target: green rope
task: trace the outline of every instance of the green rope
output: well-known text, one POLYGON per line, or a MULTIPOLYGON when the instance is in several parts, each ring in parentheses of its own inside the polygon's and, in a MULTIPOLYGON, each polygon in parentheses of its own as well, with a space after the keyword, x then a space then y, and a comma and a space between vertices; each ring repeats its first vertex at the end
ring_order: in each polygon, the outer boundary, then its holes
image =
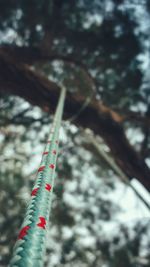
POLYGON ((43 154, 41 163, 37 173, 37 178, 34 185, 31 195, 31 199, 28 206, 25 218, 23 222, 21 230, 19 234, 18 239, 15 245, 12 259, 10 263, 10 267, 39 267, 43 266, 43 262, 45 253, 46 235, 46 229, 48 224, 50 211, 51 207, 54 179, 56 165, 56 161, 58 152, 58 139, 62 116, 66 90, 63 88, 61 92, 50 134, 43 154))

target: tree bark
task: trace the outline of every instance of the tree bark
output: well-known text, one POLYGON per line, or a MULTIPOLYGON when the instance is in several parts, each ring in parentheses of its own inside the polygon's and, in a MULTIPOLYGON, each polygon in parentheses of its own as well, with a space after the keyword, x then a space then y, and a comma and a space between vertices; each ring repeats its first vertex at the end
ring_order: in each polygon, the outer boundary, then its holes
MULTIPOLYGON (((135 178, 139 180, 144 185, 146 189, 150 191, 150 170, 144 161, 129 143, 125 135, 124 130, 121 124, 121 116, 93 98, 87 107, 83 110, 74 122, 77 125, 86 128, 90 128, 96 134, 100 135, 108 145, 117 164, 130 179, 135 178)), ((17 95, 22 97, 31 103, 39 106, 47 112, 53 113, 55 109, 59 95, 60 89, 56 84, 40 74, 31 70, 28 66, 20 63, 16 63, 9 55, 0 50, 0 91, 11 94, 17 95)), ((79 112, 85 100, 81 95, 67 93, 67 96, 65 104, 64 116, 66 120, 79 112)))

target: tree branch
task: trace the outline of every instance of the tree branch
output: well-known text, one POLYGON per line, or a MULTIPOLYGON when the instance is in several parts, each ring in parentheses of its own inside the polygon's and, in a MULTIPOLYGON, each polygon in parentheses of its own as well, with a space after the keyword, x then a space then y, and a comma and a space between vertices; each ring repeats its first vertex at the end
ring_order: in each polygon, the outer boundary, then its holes
MULTIPOLYGON (((87 81, 90 82, 91 87, 94 91, 96 87, 95 79, 94 81, 94 79, 87 70, 86 66, 80 61, 76 59, 75 58, 73 54, 71 54, 68 56, 49 52, 49 54, 39 47, 29 47, 25 46, 19 47, 15 45, 14 46, 6 45, 1 45, 0 48, 0 54, 2 54, 6 55, 14 61, 21 63, 24 63, 30 65, 41 62, 45 63, 47 62, 51 62, 55 60, 59 60, 64 62, 65 63, 81 68, 87 78, 87 81)), ((150 121, 149 117, 143 116, 140 112, 128 111, 127 111, 125 115, 120 115, 122 114, 122 110, 113 110, 109 109, 118 119, 119 122, 132 121, 138 122, 142 125, 150 125, 150 121)), ((101 107, 106 110, 107 109, 108 111, 108 107, 101 103, 101 107)))
MULTIPOLYGON (((74 122, 79 126, 92 129, 96 134, 101 135, 110 148, 116 162, 125 174, 131 179, 136 177, 150 192, 150 170, 140 156, 132 147, 129 143, 124 133, 124 130, 119 122, 120 116, 115 112, 106 107, 96 100, 92 99, 88 106, 83 110, 74 122)), ((52 112, 53 113, 56 106, 60 90, 60 89, 55 83, 50 81, 45 77, 31 70, 25 65, 16 63, 6 55, 0 53, 0 91, 21 96, 31 103, 39 106, 48 112, 52 112)), ((65 118, 71 117, 77 113, 82 106, 85 100, 81 94, 73 94, 67 93, 67 98, 66 98, 64 114, 65 118)))
POLYGON ((76 58, 73 54, 68 56, 69 55, 64 55, 52 52, 46 53, 48 52, 42 51, 44 50, 39 48, 41 47, 28 47, 24 46, 22 47, 5 45, 1 45, 0 48, 0 52, 1 56, 3 54, 9 56, 12 60, 20 63, 24 63, 30 65, 41 62, 45 63, 47 62, 51 62, 55 60, 59 60, 82 69, 91 85, 91 89, 95 89, 95 81, 88 71, 87 70, 85 65, 80 61, 76 59, 74 58, 76 58))

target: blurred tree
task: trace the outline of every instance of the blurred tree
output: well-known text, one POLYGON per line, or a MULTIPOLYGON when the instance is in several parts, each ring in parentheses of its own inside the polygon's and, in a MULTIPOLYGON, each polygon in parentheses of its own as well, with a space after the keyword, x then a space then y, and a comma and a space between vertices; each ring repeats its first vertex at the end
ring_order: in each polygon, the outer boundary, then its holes
MULTIPOLYGON (((113 181, 115 179, 107 164, 102 160, 99 167, 99 158, 94 149, 89 149, 81 136, 82 129, 88 128, 92 130, 94 134, 101 137, 108 153, 129 179, 136 178, 150 191, 150 171, 147 165, 150 152, 150 146, 149 127, 150 123, 149 112, 150 107, 149 78, 149 30, 150 26, 149 1, 127 0, 42 0, 38 1, 32 0, 21 1, 13 0, 9 1, 0 0, 1 15, 0 20, 0 34, 1 38, 0 53, 1 132, 2 140, 2 155, 1 184, 2 192, 1 196, 2 232, 1 244, 3 245, 1 262, 5 267, 10 254, 7 244, 10 243, 11 248, 16 236, 16 231, 19 227, 23 212, 34 178, 32 174, 32 160, 29 154, 35 146, 41 148, 40 144, 44 142, 47 129, 47 124, 51 122, 49 116, 55 109, 61 85, 66 86, 68 91, 66 100, 64 117, 66 121, 71 118, 74 125, 65 126, 64 134, 67 139, 67 143, 62 137, 62 146, 67 146, 60 160, 58 174, 65 183, 58 181, 55 192, 61 203, 54 202, 55 214, 53 219, 56 224, 54 231, 54 239, 58 240, 60 234, 63 244, 60 254, 60 248, 56 249, 57 255, 61 254, 60 259, 62 266, 99 266, 106 263, 110 266, 148 266, 149 262, 145 260, 143 265, 139 251, 134 251, 132 246, 128 251, 128 242, 132 243, 130 238, 125 236, 125 242, 111 251, 112 246, 108 240, 101 245, 96 233, 102 229, 101 223, 95 230, 96 221, 109 221, 119 208, 116 204, 103 198, 99 192, 99 187, 102 187, 102 192, 115 190, 113 181), (95 177, 104 177, 100 183, 95 181, 95 185, 88 179, 89 184, 84 185, 85 177, 81 178, 81 174, 86 173, 86 178, 91 176, 90 169, 94 172, 95 177), (76 205, 71 201, 71 194, 63 193, 63 189, 70 190, 68 186, 73 187, 72 192, 80 206, 76 205), (89 243, 93 244, 93 248, 86 246, 83 240, 89 234, 89 243), (75 225, 82 225, 83 217, 83 232, 76 233, 75 225), (98 207, 98 211, 89 209, 90 205, 98 207), (77 179, 79 185, 70 182, 73 178, 77 179), (69 227, 73 228, 74 235, 69 234, 69 227), (79 210, 81 217, 74 217, 79 210), (27 193, 24 201, 21 195, 27 193), (40 106, 40 110, 32 105, 40 106), (16 205, 18 197, 21 201, 16 205), (37 136, 42 127, 42 133, 37 136), (25 98, 28 103, 20 99, 25 98), (72 206, 68 206, 68 199, 72 206), (91 193, 86 190, 90 187, 91 193), (65 237, 64 231, 68 231, 65 237), (22 98, 9 96, 14 95, 22 98)), ((55 258, 48 263, 56 267, 55 258)), ((49 250, 55 254, 52 243, 49 250)), ((139 239, 143 236, 145 232, 140 232, 139 239)), ((132 241, 136 246, 137 240, 132 241)))
MULTIPOLYGON (((150 187, 149 177, 150 173, 141 155, 130 146, 123 129, 123 122, 132 120, 136 124, 141 127, 144 134, 149 135, 143 126, 144 122, 149 124, 149 118, 138 112, 132 112, 132 107, 137 106, 141 103, 146 107, 148 99, 141 88, 142 80, 142 71, 137 57, 142 51, 140 37, 135 33, 138 26, 137 18, 130 15, 136 1, 132 1, 131 7, 128 11, 128 1, 122 1, 118 3, 111 1, 65 1, 12 1, 8 3, 7 1, 1 1, 0 5, 2 11, 1 22, 1 35, 3 36, 0 50, 1 90, 10 93, 16 94, 41 107, 48 111, 53 110, 56 103, 59 87, 62 83, 66 85, 68 89, 77 90, 75 94, 68 94, 65 111, 66 117, 73 115, 79 110, 85 100, 84 92, 92 98, 87 108, 81 114, 76 123, 81 126, 91 128, 96 134, 100 134, 109 146, 117 163, 128 176, 129 178, 136 177, 149 191, 150 187), (42 72, 43 76, 40 75, 38 69, 42 72), (34 71, 30 69, 34 65, 34 71), (49 77, 49 81, 45 76, 49 77)), ((147 155, 148 152, 142 150, 142 154, 147 155)))

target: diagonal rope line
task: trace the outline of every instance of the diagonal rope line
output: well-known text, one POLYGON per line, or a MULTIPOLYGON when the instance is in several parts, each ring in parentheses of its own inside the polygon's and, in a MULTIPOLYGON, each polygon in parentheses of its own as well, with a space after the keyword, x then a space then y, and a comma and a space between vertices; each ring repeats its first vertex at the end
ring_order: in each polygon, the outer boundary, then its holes
POLYGON ((22 226, 17 241, 15 245, 13 255, 9 267, 42 267, 45 253, 46 235, 46 230, 49 218, 51 207, 53 190, 57 157, 58 151, 58 141, 59 133, 63 111, 66 89, 62 88, 59 100, 55 114, 52 126, 49 136, 42 158, 39 169, 38 168, 37 177, 33 189, 31 193, 31 197, 22 226))

